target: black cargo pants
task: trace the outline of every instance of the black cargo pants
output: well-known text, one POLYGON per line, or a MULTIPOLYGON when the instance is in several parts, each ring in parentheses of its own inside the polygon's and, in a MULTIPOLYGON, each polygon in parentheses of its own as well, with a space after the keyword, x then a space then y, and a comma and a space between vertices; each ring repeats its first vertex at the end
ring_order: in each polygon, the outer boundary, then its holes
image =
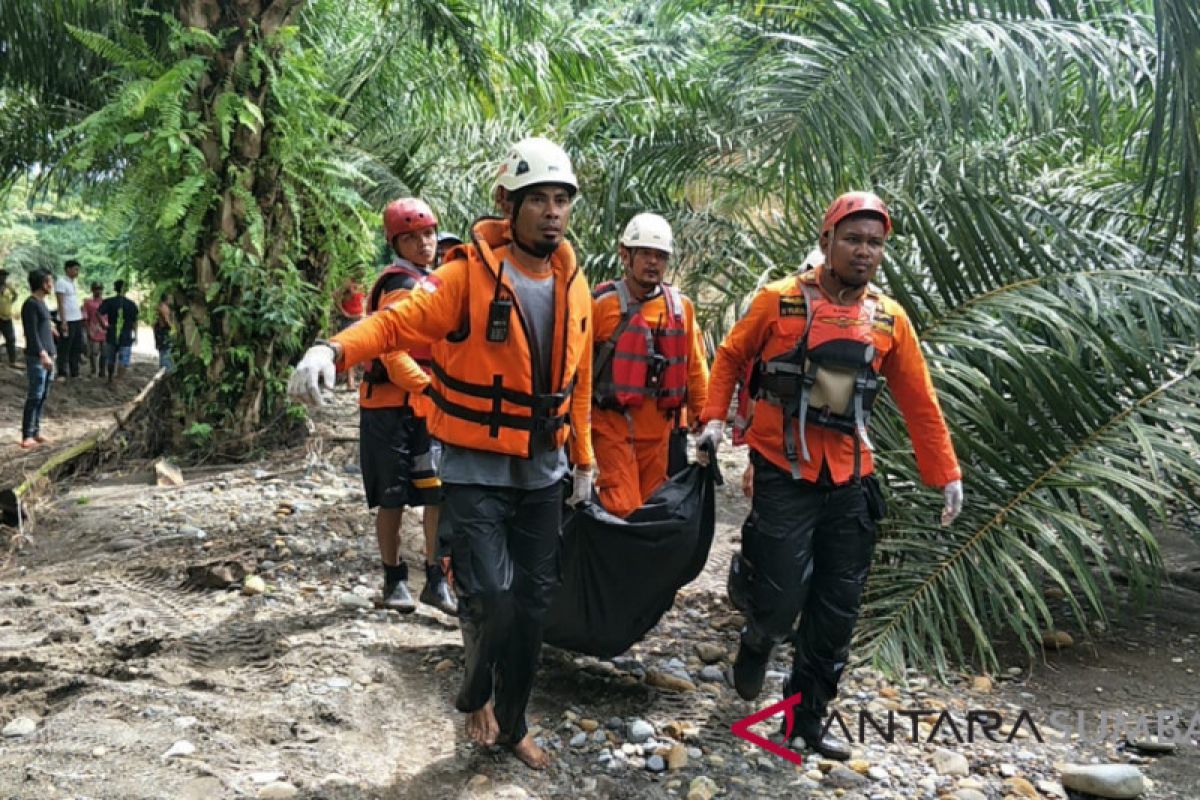
POLYGON ((828 703, 836 696, 838 683, 849 657, 849 648, 871 562, 876 535, 876 519, 883 516, 882 498, 873 477, 838 486, 798 480, 751 450, 754 475, 752 510, 742 528, 742 557, 730 581, 731 600, 745 613, 746 624, 742 632, 742 645, 761 653, 786 640, 792 641, 794 652, 791 674, 784 686, 784 697, 802 692, 799 710, 812 721, 824 716, 828 703))
POLYGON ((502 743, 517 744, 527 733, 525 711, 531 692, 542 643, 544 620, 553 591, 558 586, 563 483, 557 481, 550 487, 534 490, 445 483, 441 530, 445 535, 450 554, 465 650, 465 673, 455 706, 463 713, 475 712, 492 700, 502 743))

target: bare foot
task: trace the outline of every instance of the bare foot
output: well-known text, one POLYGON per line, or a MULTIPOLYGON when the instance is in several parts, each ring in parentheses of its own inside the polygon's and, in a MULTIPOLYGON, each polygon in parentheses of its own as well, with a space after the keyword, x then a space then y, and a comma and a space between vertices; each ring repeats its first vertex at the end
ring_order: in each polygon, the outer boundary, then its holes
POLYGON ((479 745, 490 746, 495 745, 499 732, 498 724, 493 713, 493 704, 490 700, 484 707, 467 715, 466 724, 466 732, 471 740, 479 745))
POLYGON ((40 434, 38 434, 33 438, 40 444, 49 443, 53 440, 40 434))
POLYGON ((549 766, 550 760, 549 754, 537 745, 530 734, 526 734, 522 740, 511 747, 515 756, 530 768, 536 770, 544 770, 549 766))

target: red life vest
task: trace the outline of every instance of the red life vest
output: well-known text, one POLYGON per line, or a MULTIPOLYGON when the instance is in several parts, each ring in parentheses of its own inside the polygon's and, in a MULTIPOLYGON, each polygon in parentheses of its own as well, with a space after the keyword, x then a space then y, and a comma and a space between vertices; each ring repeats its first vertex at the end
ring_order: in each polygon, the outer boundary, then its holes
POLYGON ((621 317, 612 337, 597 347, 593 367, 593 402, 602 408, 619 410, 641 407, 647 398, 655 398, 659 410, 670 411, 682 408, 686 402, 689 348, 682 296, 675 287, 664 284, 662 288, 668 318, 653 329, 641 312, 642 302, 634 302, 624 281, 600 283, 593 291, 593 298, 597 299, 614 291, 618 294, 621 317))
MULTIPOLYGON (((368 315, 379 310, 379 302, 385 293, 402 289, 411 290, 430 273, 406 261, 396 261, 380 273, 368 296, 366 311, 368 315)), ((386 368, 380 359, 375 358, 364 372, 363 380, 372 385, 390 383, 386 368)), ((407 351, 410 356, 429 374, 432 364, 432 355, 429 345, 407 351)))
POLYGON ((797 454, 790 417, 799 419, 800 457, 806 462, 810 460, 805 433, 807 423, 834 430, 854 438, 854 477, 858 478, 861 447, 873 450, 867 431, 873 404, 884 382, 875 368, 874 320, 881 298, 872 286, 861 301, 851 306, 840 305, 827 298, 812 281, 801 278, 796 280, 798 292, 780 297, 779 318, 803 316, 803 327, 795 346, 759 362, 753 382, 754 398, 778 405, 783 409, 785 453, 793 468, 793 477, 799 477, 797 454))

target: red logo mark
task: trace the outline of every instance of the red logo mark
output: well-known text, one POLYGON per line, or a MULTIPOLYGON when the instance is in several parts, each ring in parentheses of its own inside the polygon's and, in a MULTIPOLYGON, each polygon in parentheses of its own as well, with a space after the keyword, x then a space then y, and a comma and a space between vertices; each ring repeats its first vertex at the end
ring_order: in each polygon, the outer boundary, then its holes
POLYGON ((787 746, 790 741, 794 723, 794 707, 801 702, 801 694, 797 693, 779 702, 768 706, 757 712, 739 720, 730 727, 733 734, 771 753, 797 765, 802 765, 802 756, 787 746), (784 740, 783 744, 776 744, 750 730, 751 726, 780 713, 784 714, 786 723, 784 740))

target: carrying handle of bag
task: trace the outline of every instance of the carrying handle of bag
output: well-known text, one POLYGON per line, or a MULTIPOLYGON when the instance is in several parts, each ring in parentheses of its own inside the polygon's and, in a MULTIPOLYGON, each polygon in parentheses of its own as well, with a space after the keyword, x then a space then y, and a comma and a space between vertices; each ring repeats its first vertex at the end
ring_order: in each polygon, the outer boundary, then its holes
POLYGON ((725 484, 717 463, 715 446, 710 442, 706 441, 698 444, 698 449, 708 454, 709 457, 708 464, 703 468, 712 474, 713 478, 714 484, 719 486, 725 484))

